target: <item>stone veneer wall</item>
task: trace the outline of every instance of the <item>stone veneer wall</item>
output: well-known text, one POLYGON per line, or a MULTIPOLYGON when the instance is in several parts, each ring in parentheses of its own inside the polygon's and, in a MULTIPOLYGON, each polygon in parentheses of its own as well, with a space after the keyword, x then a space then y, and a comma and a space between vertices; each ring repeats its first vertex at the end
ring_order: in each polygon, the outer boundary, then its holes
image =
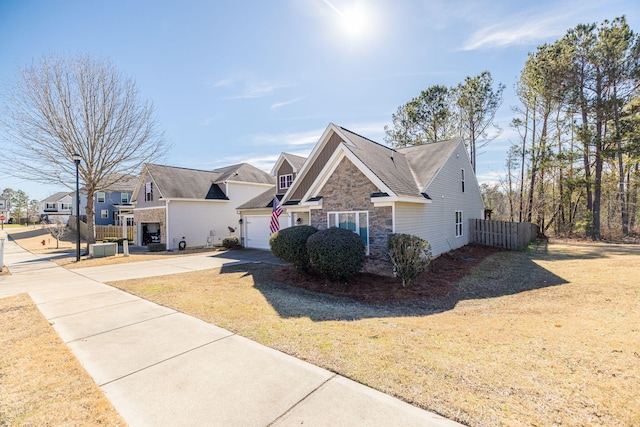
POLYGON ((160 223, 161 243, 166 243, 166 229, 165 225, 166 213, 165 208, 158 208, 156 209, 152 209, 134 210, 134 223, 137 225, 134 228, 134 241, 137 243, 141 243, 141 238, 139 238, 138 233, 141 227, 137 226, 143 223, 160 223))
POLYGON ((392 233, 392 207, 374 207, 371 201, 371 194, 380 190, 351 162, 345 157, 319 193, 322 198, 322 209, 311 209, 311 226, 321 229, 327 229, 327 213, 338 211, 369 211, 369 244, 370 256, 374 258, 387 259, 387 243, 388 235, 392 233))

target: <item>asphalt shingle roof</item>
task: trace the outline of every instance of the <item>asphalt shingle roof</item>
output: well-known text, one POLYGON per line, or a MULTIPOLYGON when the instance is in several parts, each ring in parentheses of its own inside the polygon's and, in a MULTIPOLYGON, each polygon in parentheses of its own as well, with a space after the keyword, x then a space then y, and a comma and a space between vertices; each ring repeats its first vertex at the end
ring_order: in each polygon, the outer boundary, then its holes
POLYGON ((153 164, 147 164, 147 168, 163 198, 201 199, 208 200, 228 200, 222 189, 217 183, 225 181, 234 181, 273 184, 275 179, 268 174, 246 163, 244 163, 208 171, 153 164))
POLYGON ((343 127, 339 127, 344 136, 350 141, 344 145, 392 191, 399 196, 422 196, 427 186, 443 165, 457 145, 461 142, 459 138, 433 143, 397 149, 393 149, 366 138, 343 127))
POLYGON ((282 154, 287 160, 295 169, 300 170, 304 164, 306 160, 306 157, 304 157, 288 153, 282 153, 282 154))
POLYGON ((66 196, 72 194, 68 192, 58 192, 46 198, 41 201, 43 203, 52 203, 60 201, 60 200, 66 196))
MULTIPOLYGON (((250 200, 241 205, 237 207, 238 210, 259 209, 272 208, 276 190, 275 186, 270 188, 264 192, 250 200)), ((281 199, 283 195, 279 195, 278 198, 281 199)))
POLYGON ((424 191, 426 187, 431 181, 455 148, 461 141, 460 137, 450 140, 403 148, 396 150, 405 157, 413 173, 416 182, 421 191, 424 191))

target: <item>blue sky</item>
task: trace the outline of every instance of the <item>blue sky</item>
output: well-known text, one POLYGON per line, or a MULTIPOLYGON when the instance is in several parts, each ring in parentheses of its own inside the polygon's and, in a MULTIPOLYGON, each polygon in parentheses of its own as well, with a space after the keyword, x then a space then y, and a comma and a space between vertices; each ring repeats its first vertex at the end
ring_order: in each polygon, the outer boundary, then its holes
MULTIPOLYGON (((496 81, 506 85, 504 102, 495 118, 504 131, 478 158, 478 181, 491 182, 504 172, 505 151, 516 136, 509 128, 515 98, 513 88, 527 55, 542 43, 555 41, 578 23, 600 22, 625 14, 632 29, 639 31, 640 5, 636 0, 515 2, 511 1, 403 0, 190 0, 170 1, 0 0, 0 84, 6 83, 19 67, 48 54, 72 54, 83 52, 110 59, 124 74, 134 77, 141 94, 155 104, 158 120, 172 146, 164 164, 200 169, 208 169, 246 161, 269 171, 281 151, 307 155, 330 121, 382 143, 385 129, 398 107, 434 84, 453 86, 488 69, 496 81)), ((21 181, 0 174, 0 189, 7 187, 25 190, 31 198, 41 199, 64 188, 21 181)), ((8 144, 0 132, 0 145, 8 144)))

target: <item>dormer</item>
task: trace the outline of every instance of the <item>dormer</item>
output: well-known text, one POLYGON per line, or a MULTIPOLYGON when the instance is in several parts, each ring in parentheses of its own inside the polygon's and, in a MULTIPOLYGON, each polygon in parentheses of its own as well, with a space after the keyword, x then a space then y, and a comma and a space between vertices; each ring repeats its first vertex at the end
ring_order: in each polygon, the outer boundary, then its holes
POLYGON ((271 174, 276 177, 276 195, 284 195, 293 183, 299 171, 306 160, 306 158, 288 153, 281 153, 272 170, 271 174))

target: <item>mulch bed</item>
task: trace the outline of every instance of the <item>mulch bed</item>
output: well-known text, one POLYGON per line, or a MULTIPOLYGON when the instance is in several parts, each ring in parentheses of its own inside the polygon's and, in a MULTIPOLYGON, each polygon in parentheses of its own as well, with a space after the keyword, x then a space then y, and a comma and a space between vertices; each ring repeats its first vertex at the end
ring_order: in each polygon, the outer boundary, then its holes
POLYGON ((486 246, 472 244, 441 255, 433 261, 425 273, 420 276, 416 282, 404 288, 400 279, 368 273, 360 273, 351 278, 346 284, 332 282, 316 272, 303 274, 290 265, 284 266, 279 266, 274 269, 274 279, 279 282, 317 292, 321 292, 341 297, 345 297, 364 302, 379 303, 405 301, 415 299, 433 299, 445 297, 454 289, 454 284, 467 275, 473 267, 489 256, 501 250, 500 249, 486 246))

